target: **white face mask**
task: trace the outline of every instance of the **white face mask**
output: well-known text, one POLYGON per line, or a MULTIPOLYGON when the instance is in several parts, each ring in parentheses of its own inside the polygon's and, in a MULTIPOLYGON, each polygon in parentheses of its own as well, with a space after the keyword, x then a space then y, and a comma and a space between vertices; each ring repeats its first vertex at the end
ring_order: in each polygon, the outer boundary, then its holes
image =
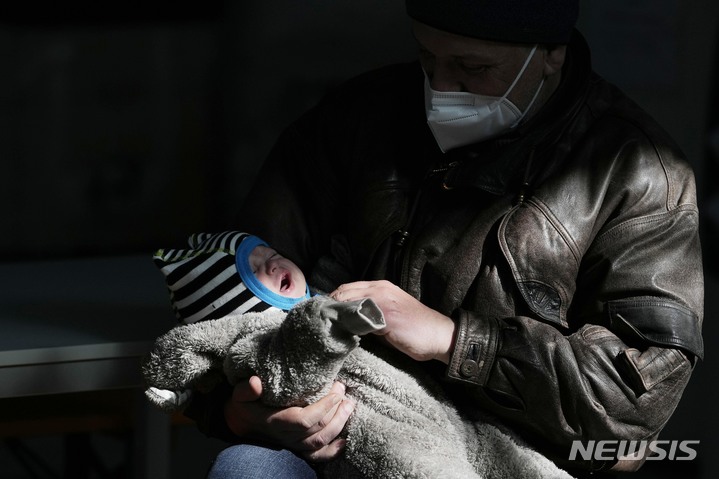
POLYGON ((489 96, 465 92, 442 92, 431 89, 428 77, 425 73, 425 105, 428 123, 441 150, 445 152, 451 149, 489 139, 517 126, 536 99, 544 83, 544 78, 540 83, 527 109, 523 112, 507 98, 510 93, 526 69, 537 48, 536 44, 529 54, 522 68, 506 92, 502 97, 489 96))

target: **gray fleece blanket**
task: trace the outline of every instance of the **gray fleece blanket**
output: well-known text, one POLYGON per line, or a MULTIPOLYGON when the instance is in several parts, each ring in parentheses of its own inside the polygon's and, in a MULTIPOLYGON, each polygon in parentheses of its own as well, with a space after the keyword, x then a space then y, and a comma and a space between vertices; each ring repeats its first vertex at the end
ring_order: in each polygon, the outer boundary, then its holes
POLYGON ((271 406, 305 406, 326 395, 335 379, 345 384, 347 396, 356 402, 356 407, 343 432, 347 442, 343 456, 321 467, 324 477, 500 479, 558 479, 572 477, 525 444, 517 435, 495 423, 465 419, 442 394, 439 387, 428 388, 412 376, 358 346, 359 336, 384 327, 382 313, 371 300, 341 303, 324 296, 315 296, 285 313, 279 311, 243 314, 177 327, 160 337, 143 363, 143 372, 148 386, 147 397, 165 411, 183 407, 175 395, 162 393, 206 386, 221 372, 233 383, 253 375, 259 376, 263 384, 262 401, 271 406))

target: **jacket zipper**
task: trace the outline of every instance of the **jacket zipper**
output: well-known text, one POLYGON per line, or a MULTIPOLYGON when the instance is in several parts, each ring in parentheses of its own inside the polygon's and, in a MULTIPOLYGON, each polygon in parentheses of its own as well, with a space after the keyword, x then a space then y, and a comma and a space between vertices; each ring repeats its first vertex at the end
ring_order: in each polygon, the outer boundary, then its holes
POLYGON ((530 178, 530 169, 531 169, 535 154, 535 148, 531 148, 525 169, 523 175, 522 186, 521 184, 517 198, 516 205, 520 205, 524 203, 525 199, 530 187, 529 176, 530 178))
POLYGON ((453 188, 446 183, 446 174, 459 163, 455 161, 438 167, 433 168, 427 171, 414 197, 407 220, 403 228, 396 231, 397 238, 394 244, 395 248, 393 255, 393 273, 401 288, 406 291, 408 286, 407 282, 409 263, 409 256, 405 254, 411 234, 410 235, 411 226, 415 219, 417 208, 419 204, 423 193, 429 179, 439 174, 444 173, 445 177, 442 182, 442 188, 449 191, 453 188))

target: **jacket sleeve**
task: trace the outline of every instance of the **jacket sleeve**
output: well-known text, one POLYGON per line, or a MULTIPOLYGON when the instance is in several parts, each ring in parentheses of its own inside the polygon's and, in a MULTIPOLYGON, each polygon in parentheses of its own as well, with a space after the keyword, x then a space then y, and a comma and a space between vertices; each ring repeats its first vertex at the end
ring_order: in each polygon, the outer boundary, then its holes
MULTIPOLYGON (((695 359, 704 355, 701 334, 703 282, 697 223, 696 207, 689 201, 655 214, 621 219, 597 236, 583 256, 565 327, 543 318, 538 308, 524 316, 504 317, 489 316, 479 311, 458 310, 455 315, 457 330, 454 352, 447 373, 450 379, 505 418, 542 440, 544 446, 556 453, 556 460, 566 462, 573 440, 648 440, 657 436, 675 409, 691 374, 695 359)), ((602 468, 607 464, 575 464, 582 468, 602 468)), ((637 467, 642 461, 634 461, 630 466, 637 467)), ((525 298, 530 306, 534 298, 525 298)))
MULTIPOLYGON (((615 334, 605 327, 597 325, 585 325, 578 332, 565 336, 554 327, 528 317, 492 318, 461 310, 458 314, 458 333, 456 346, 448 373, 453 380, 484 387, 479 390, 468 385, 469 393, 492 403, 491 409, 541 442, 543 451, 551 451, 555 462, 567 461, 572 440, 626 439, 631 440, 650 439, 657 435, 677 405, 692 370, 692 364, 682 350, 654 346, 631 348, 615 334)), ((604 464, 571 464, 579 468, 603 468, 604 464)))

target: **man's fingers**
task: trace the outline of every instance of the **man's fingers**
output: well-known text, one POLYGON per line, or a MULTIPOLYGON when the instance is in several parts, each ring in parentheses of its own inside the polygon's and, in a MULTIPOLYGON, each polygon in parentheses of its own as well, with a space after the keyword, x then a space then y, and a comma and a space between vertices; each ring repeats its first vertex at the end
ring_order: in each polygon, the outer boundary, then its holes
MULTIPOLYGON (((307 437, 308 436, 312 435, 325 428, 330 424, 342 402, 341 400, 337 401, 337 397, 341 399, 344 398, 345 386, 339 382, 335 382, 329 391, 328 396, 333 394, 338 396, 332 399, 333 405, 318 422, 314 424, 306 430, 307 437)), ((306 423, 311 421, 311 419, 306 421, 306 423)))
POLYGON ((249 380, 240 382, 234 387, 232 397, 232 402, 249 402, 258 400, 260 398, 262 391, 262 386, 260 378, 256 376, 252 376, 249 380))
POLYGON ((303 453, 302 456, 310 462, 327 462, 335 458, 341 454, 344 449, 346 444, 346 439, 338 438, 331 442, 331 443, 320 449, 315 451, 303 453))
POLYGON ((335 291, 344 291, 352 289, 361 289, 366 288, 372 285, 376 281, 353 281, 355 282, 345 283, 339 286, 335 291))
POLYGON ((346 283, 341 285, 335 290, 328 295, 337 301, 350 301, 367 297, 368 293, 372 286, 372 282, 364 281, 356 281, 358 282, 346 283))
POLYGON ((351 301, 371 297, 375 299, 379 296, 389 294, 399 289, 396 285, 386 280, 378 280, 374 281, 359 281, 343 284, 328 295, 338 301, 351 301))
POLYGON ((347 421, 354 410, 355 406, 352 401, 345 399, 338 406, 335 413, 325 426, 320 428, 313 434, 304 439, 301 443, 306 450, 313 450, 317 451, 328 445, 337 438, 343 429, 347 421))
POLYGON ((259 377, 253 376, 248 380, 240 381, 233 389, 232 396, 230 400, 225 403, 224 409, 225 421, 232 432, 236 435, 242 437, 257 431, 256 427, 259 408, 263 407, 258 401, 262 391, 262 385, 259 377))
POLYGON ((326 396, 318 401, 303 408, 301 414, 301 425, 310 432, 314 432, 313 429, 316 429, 317 425, 321 423, 327 414, 338 406, 338 405, 343 399, 343 395, 333 393, 326 396))
POLYGON ((262 391, 261 381, 257 377, 253 377, 238 384, 234 387, 232 400, 226 404, 226 418, 232 430, 246 433, 253 430, 250 424, 246 424, 248 418, 253 418, 250 422, 263 417, 265 426, 269 426, 268 437, 274 437, 287 447, 302 453, 313 461, 323 461, 332 459, 341 452, 344 442, 338 441, 338 437, 354 408, 354 404, 344 397, 345 386, 338 382, 333 384, 328 395, 316 402, 303 408, 297 407, 260 411, 264 406, 255 402, 259 398, 262 391))
POLYGON ((316 430, 321 429, 328 420, 324 418, 335 410, 344 397, 345 388, 343 384, 339 382, 334 382, 328 394, 320 400, 301 409, 300 416, 300 424, 307 430, 308 434, 313 434, 316 430))
MULTIPOLYGON (((324 416, 317 424, 308 431, 311 434, 326 427, 330 423, 332 419, 335 415, 338 407, 340 408, 341 402, 337 402, 324 416)), ((339 382, 335 382, 331 388, 329 394, 336 394, 342 397, 344 396, 345 388, 343 384, 339 382)))
POLYGON ((334 382, 329 392, 329 394, 337 394, 344 395, 345 393, 345 387, 343 383, 337 381, 335 382, 334 382))

